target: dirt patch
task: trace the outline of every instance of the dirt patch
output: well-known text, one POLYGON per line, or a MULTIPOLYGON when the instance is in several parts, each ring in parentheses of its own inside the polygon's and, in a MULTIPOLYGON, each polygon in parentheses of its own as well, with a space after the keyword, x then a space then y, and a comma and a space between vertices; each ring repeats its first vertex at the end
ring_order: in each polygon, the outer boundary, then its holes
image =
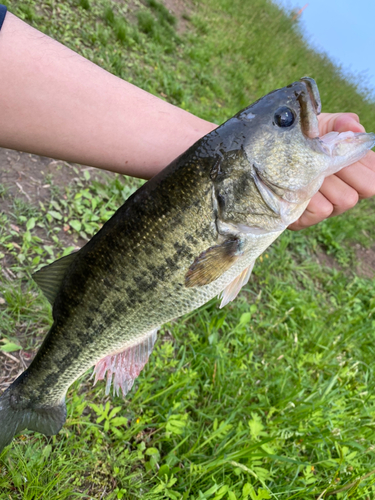
POLYGON ((369 248, 365 248, 359 245, 355 245, 355 251, 358 262, 357 269, 356 267, 356 272, 358 276, 371 279, 375 279, 375 245, 369 248))
POLYGON ((326 267, 344 272, 347 276, 355 274, 362 278, 373 279, 375 278, 375 246, 368 248, 366 248, 357 243, 353 245, 357 263, 355 267, 346 268, 342 267, 332 255, 328 255, 322 250, 315 253, 317 260, 322 267, 326 267))
POLYGON ((19 351, 11 353, 5 353, 0 350, 0 371, 1 375, 0 380, 0 393, 4 390, 28 367, 35 355, 37 351, 23 351, 19 351))
POLYGON ((91 177, 103 181, 105 175, 99 170, 93 167, 82 167, 62 161, 52 159, 31 154, 0 148, 0 181, 7 195, 0 199, 0 211, 9 212, 9 202, 16 197, 21 197, 26 201, 36 206, 39 206, 39 201, 45 202, 50 200, 54 185, 60 187, 66 186, 74 182, 82 180, 84 170, 89 170, 91 177))
MULTIPOLYGON (((183 34, 187 29, 189 25, 189 20, 193 10, 193 4, 191 0, 157 0, 164 5, 173 16, 177 19, 176 30, 177 34, 183 34)), ((147 7, 149 6, 145 0, 140 1, 136 0, 124 1, 126 0, 114 0, 122 7, 126 9, 126 17, 128 21, 134 24, 138 23, 136 15, 139 10, 140 5, 142 4, 147 7)))
POLYGON ((176 31, 180 34, 184 33, 187 29, 189 25, 189 19, 191 14, 193 10, 193 6, 191 2, 183 0, 164 0, 163 2, 165 6, 169 11, 172 14, 176 17, 177 21, 176 31))
MULTIPOLYGON (((47 208, 52 197, 65 196, 64 187, 83 181, 84 171, 90 171, 90 179, 105 183, 115 174, 108 172, 104 172, 97 168, 77 165, 36 155, 0 148, 0 213, 13 213, 15 198, 21 199, 26 203, 41 210, 39 202, 43 203, 47 208)), ((70 234, 60 231, 57 235, 65 246, 82 246, 86 243, 82 238, 74 239, 70 234)), ((43 233, 37 227, 36 233, 44 242, 50 244, 50 242, 44 241, 43 233)))
POLYGON ((343 270, 342 268, 333 256, 326 254, 322 249, 321 251, 317 250, 315 254, 318 262, 322 267, 328 267, 332 269, 336 269, 341 271, 343 270))

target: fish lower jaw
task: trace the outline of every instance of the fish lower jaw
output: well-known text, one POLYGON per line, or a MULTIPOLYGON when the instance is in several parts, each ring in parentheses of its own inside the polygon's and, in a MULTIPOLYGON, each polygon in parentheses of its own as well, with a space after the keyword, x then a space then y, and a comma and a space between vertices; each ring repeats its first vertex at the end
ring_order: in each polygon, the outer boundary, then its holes
POLYGON ((367 151, 375 145, 375 133, 355 133, 351 131, 347 131, 345 132, 330 132, 326 134, 318 139, 318 145, 322 152, 329 157, 328 162, 329 166, 325 168, 323 173, 325 177, 337 172, 343 168, 352 164, 359 160, 366 155, 367 151))

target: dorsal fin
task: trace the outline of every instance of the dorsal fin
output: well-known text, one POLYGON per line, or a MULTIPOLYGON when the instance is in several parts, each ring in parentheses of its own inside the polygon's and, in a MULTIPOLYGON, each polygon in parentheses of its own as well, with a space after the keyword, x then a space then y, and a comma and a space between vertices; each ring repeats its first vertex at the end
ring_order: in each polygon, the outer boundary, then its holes
POLYGON ((43 267, 31 276, 41 289, 49 302, 53 305, 67 270, 70 266, 75 258, 78 251, 63 257, 48 265, 43 267))

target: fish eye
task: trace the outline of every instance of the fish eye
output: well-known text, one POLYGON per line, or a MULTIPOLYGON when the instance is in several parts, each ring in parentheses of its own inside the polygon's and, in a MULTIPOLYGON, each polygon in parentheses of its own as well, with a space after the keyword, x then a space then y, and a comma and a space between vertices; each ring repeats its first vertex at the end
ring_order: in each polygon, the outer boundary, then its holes
POLYGON ((276 125, 282 128, 289 127, 294 123, 295 118, 293 112, 290 108, 289 108, 285 106, 281 107, 275 112, 274 117, 274 121, 276 125))

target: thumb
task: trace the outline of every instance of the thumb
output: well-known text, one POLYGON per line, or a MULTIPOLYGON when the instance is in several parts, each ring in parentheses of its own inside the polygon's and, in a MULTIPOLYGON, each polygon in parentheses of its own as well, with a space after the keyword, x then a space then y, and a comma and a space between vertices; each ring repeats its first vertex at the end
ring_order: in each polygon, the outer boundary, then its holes
POLYGON ((357 114, 353 113, 323 113, 318 117, 319 121, 319 126, 320 136, 333 131, 342 132, 351 131, 355 133, 361 133, 366 132, 364 128, 359 122, 359 118, 357 114))

